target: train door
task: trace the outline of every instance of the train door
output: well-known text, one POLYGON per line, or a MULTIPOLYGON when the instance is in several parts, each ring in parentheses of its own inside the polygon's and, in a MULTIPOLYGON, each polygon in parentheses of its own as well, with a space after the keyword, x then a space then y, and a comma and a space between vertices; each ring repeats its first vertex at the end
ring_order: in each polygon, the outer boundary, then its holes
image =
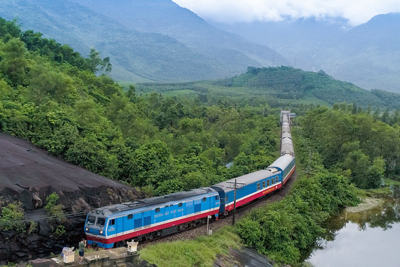
POLYGON ((117 233, 116 230, 116 222, 115 224, 116 219, 109 219, 107 230, 107 235, 113 235, 117 233))

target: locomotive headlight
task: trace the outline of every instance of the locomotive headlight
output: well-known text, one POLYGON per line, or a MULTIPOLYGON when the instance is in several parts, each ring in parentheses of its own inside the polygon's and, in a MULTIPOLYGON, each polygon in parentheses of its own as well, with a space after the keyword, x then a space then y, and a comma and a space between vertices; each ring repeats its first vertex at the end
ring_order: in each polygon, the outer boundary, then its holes
POLYGON ((89 231, 89 228, 86 228, 86 231, 89 231))
POLYGON ((103 234, 103 231, 101 230, 98 232, 101 234, 103 234))

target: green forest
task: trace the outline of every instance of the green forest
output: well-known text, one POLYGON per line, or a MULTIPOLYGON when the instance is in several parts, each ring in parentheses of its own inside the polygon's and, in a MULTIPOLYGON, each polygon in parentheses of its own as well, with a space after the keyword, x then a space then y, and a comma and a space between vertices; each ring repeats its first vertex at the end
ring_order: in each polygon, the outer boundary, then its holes
MULTIPOLYGON (((358 203, 357 188, 368 189, 381 187, 385 178, 397 179, 400 172, 400 124, 398 95, 376 90, 369 92, 334 80, 323 73, 307 73, 287 67, 258 69, 249 68, 247 73, 230 79, 208 82, 177 84, 156 84, 126 85, 125 89, 108 76, 112 68, 109 57, 102 59, 94 48, 86 59, 67 45, 61 45, 54 40, 42 38, 40 33, 21 31, 16 23, 0 19, 0 131, 25 139, 54 155, 93 172, 137 187, 149 197, 210 185, 267 167, 279 156, 280 125, 279 120, 280 109, 290 109, 298 115, 293 124, 293 132, 298 178, 290 193, 284 200, 254 211, 231 230, 235 239, 238 234, 241 243, 250 246, 280 262, 296 264, 324 231, 323 222, 340 209, 358 203), (322 100, 313 105, 309 100, 315 98, 322 100), (227 163, 234 163, 228 169, 227 163)), ((205 236, 201 242, 208 242, 205 236)))
POLYGON ((52 40, 41 38, 41 34, 30 31, 21 32, 15 23, 1 20, 0 63, 0 130, 25 139, 57 156, 93 172, 143 189, 148 196, 157 195, 209 185, 268 166, 278 156, 279 122, 279 111, 271 109, 267 106, 252 107, 248 106, 235 107, 222 104, 209 106, 203 104, 197 99, 188 99, 184 97, 165 97, 157 93, 142 96, 135 94, 135 87, 131 85, 126 91, 108 76, 111 66, 108 58, 102 59, 94 49, 88 58, 84 58, 66 45, 61 45, 52 40), (225 164, 233 161, 234 167, 228 169, 225 164))

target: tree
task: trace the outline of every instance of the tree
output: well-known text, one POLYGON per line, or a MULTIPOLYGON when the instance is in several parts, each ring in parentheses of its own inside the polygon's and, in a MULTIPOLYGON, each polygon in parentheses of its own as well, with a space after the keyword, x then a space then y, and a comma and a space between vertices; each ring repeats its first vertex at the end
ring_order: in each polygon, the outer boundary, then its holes
POLYGON ((24 43, 19 39, 13 38, 1 47, 0 45, 0 54, 3 58, 0 63, 0 70, 8 81, 14 88, 18 85, 22 85, 24 83, 28 64, 26 57, 27 50, 24 43))
POLYGON ((100 54, 100 52, 96 51, 93 47, 90 52, 89 56, 86 61, 86 65, 90 71, 96 74, 96 73, 101 72, 99 71, 106 73, 104 74, 108 74, 110 73, 112 69, 112 65, 110 62, 110 58, 108 57, 101 59, 100 54))

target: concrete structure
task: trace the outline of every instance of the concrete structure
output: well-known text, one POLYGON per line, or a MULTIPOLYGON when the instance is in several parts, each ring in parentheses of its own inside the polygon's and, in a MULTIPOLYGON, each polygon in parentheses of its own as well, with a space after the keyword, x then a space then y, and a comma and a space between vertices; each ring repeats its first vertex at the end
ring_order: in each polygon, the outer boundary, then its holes
POLYGON ((41 259, 32 261, 29 263, 34 267, 65 267, 69 266, 90 267, 125 267, 129 262, 129 266, 139 266, 139 253, 127 253, 127 249, 128 248, 124 247, 114 249, 94 251, 86 252, 84 258, 83 263, 79 264, 79 257, 77 256, 73 262, 66 264, 61 257, 53 258, 50 260, 41 259))

